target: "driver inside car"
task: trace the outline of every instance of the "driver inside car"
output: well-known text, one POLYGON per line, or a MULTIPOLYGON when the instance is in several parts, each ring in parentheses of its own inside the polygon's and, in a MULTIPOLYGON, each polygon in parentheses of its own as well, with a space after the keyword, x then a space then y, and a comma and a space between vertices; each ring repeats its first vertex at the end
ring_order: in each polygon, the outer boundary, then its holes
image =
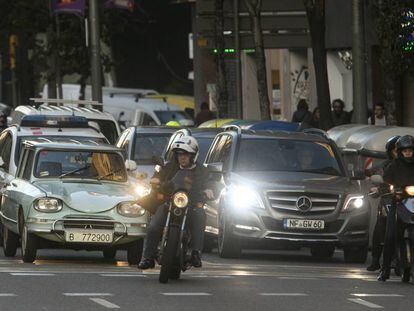
MULTIPOLYGON (((190 201, 194 203, 189 207, 188 216, 188 224, 191 235, 190 249, 192 249, 191 256, 191 265, 198 268, 202 266, 201 257, 201 250, 203 249, 204 233, 206 221, 206 217, 203 205, 205 198, 211 201, 214 197, 214 192, 208 188, 208 170, 201 164, 197 163, 199 152, 198 144, 195 138, 190 136, 183 136, 174 142, 172 150, 174 154, 173 161, 169 162, 158 172, 156 172, 151 180, 151 184, 156 185, 161 185, 171 180, 179 170, 187 170, 192 172, 193 176, 191 190, 189 191, 190 201)), ((143 257, 138 265, 138 269, 145 269, 154 268, 157 251, 157 247, 162 235, 162 231, 165 225, 168 211, 168 209, 163 203, 156 210, 151 220, 144 243, 143 257)))

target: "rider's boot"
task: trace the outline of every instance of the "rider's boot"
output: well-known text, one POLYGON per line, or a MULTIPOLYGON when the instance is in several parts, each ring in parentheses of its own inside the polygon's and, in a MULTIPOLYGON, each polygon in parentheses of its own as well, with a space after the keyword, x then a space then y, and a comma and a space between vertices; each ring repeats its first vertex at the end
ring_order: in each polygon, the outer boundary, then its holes
POLYGON ((202 263, 201 259, 200 252, 196 250, 193 250, 191 254, 191 265, 196 268, 198 268, 202 267, 202 263))
POLYGON ((377 278, 378 281, 382 281, 385 282, 388 278, 389 280, 390 274, 390 268, 388 267, 383 267, 380 272, 380 273, 377 278))
POLYGON ((146 270, 147 269, 153 268, 155 267, 155 263, 154 259, 143 258, 139 263, 138 265, 138 269, 146 270))

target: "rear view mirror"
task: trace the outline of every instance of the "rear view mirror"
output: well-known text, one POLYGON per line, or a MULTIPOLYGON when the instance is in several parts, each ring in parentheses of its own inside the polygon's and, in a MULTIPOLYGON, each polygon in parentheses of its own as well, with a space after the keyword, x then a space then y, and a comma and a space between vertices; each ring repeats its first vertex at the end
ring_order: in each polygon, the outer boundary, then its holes
POLYGON ((208 172, 215 173, 223 173, 223 163, 209 163, 211 164, 207 164, 207 169, 210 171, 208 172))
POLYGON ((380 185, 384 183, 383 177, 380 175, 372 175, 370 179, 373 184, 376 185, 380 185))
POLYGON ((125 162, 125 166, 128 171, 133 171, 137 169, 137 165, 135 161, 131 160, 126 160, 125 162))

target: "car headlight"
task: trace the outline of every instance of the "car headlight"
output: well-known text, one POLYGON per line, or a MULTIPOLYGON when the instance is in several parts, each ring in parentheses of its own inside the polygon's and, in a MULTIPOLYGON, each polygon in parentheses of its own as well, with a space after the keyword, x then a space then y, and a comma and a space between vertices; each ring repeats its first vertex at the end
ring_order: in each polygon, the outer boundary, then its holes
POLYGON ((414 196, 414 186, 409 186, 405 187, 405 192, 410 196, 414 196))
POLYGON ((180 208, 184 208, 187 207, 189 200, 189 199, 188 195, 184 192, 178 192, 174 194, 173 199, 173 203, 176 207, 180 208))
POLYGON ((34 202, 34 207, 37 211, 44 212, 57 212, 61 210, 63 206, 62 201, 58 199, 52 198, 40 198, 34 202))
POLYGON ((140 183, 135 187, 135 191, 138 195, 139 197, 143 197, 149 195, 151 191, 151 189, 150 185, 144 183, 140 183))
POLYGON ((348 197, 345 204, 343 208, 343 211, 346 211, 357 210, 363 207, 365 204, 364 196, 362 195, 351 195, 353 196, 348 196, 348 197))
POLYGON ((231 205, 235 208, 243 208, 241 209, 253 207, 265 209, 262 200, 257 192, 247 186, 235 185, 229 189, 229 198, 231 205))
POLYGON ((118 205, 117 209, 119 214, 126 217, 139 217, 144 215, 146 211, 145 210, 145 209, 135 202, 125 202, 118 204, 118 205))

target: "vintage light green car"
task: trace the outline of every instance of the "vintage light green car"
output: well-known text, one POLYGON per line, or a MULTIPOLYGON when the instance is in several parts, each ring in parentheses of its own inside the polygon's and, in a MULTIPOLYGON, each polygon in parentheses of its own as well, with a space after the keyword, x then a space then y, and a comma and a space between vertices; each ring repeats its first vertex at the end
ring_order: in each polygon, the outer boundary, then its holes
POLYGON ((24 144, 16 176, 10 177, 1 194, 1 218, 3 225, 3 234, 4 252, 6 256, 15 256, 21 236, 22 256, 23 262, 33 262, 36 258, 37 249, 46 248, 62 248, 94 250, 102 250, 106 259, 114 258, 117 249, 127 249, 129 264, 136 264, 142 252, 142 245, 149 219, 148 213, 135 202, 138 198, 134 185, 128 182, 127 174, 121 151, 116 147, 72 140, 65 142, 42 141, 29 141, 24 144))

